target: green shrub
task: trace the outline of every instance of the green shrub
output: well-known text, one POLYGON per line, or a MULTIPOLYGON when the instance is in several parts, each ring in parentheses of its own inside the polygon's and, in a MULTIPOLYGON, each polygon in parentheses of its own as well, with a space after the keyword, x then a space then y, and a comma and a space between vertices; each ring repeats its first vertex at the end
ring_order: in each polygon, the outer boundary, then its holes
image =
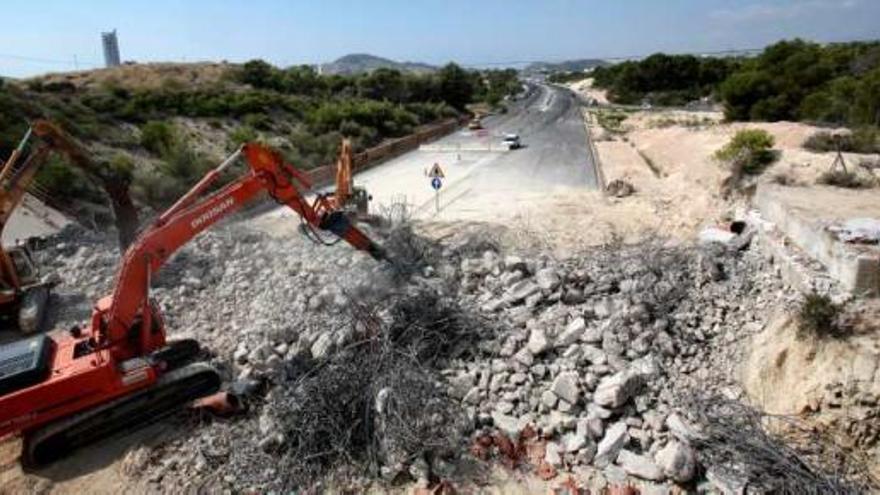
POLYGON ((261 113, 250 113, 245 115, 242 119, 244 126, 249 127, 254 129, 267 130, 271 129, 271 120, 268 115, 261 113))
POLYGON ((830 297, 813 292, 805 297, 801 305, 798 316, 799 323, 798 334, 801 338, 808 337, 829 338, 841 338, 847 335, 846 329, 840 323, 839 318, 842 308, 833 302, 830 297))
POLYGON ((804 142, 803 147, 806 149, 817 152, 828 152, 837 150, 838 140, 840 145, 840 150, 845 152, 869 154, 880 153, 880 132, 877 128, 869 127, 862 127, 851 133, 839 134, 835 134, 825 131, 818 132, 811 136, 804 142))
POLYGON ((622 124, 628 117, 626 113, 614 111, 607 112, 605 111, 599 111, 597 114, 597 121, 600 126, 610 132, 621 132, 622 128, 622 124))
POLYGON ((777 160, 777 153, 772 149, 775 143, 773 136, 763 129, 746 129, 738 132, 729 143, 715 153, 715 159, 728 163, 748 174, 756 174, 762 172, 765 167, 777 160))
POLYGON ((178 180, 174 178, 164 174, 157 170, 150 171, 142 169, 137 169, 133 188, 135 194, 143 201, 155 209, 160 210, 169 206, 178 199, 186 190, 185 186, 178 180))
POLYGON ((876 181, 866 177, 863 177, 853 171, 834 170, 823 173, 816 181, 821 184, 850 189, 862 189, 871 188, 876 185, 876 181))
POLYGON ((49 196, 57 200, 72 200, 97 202, 102 201, 102 196, 98 189, 85 175, 82 171, 69 165, 57 155, 53 154, 39 170, 35 178, 36 183, 46 190, 49 196))
POLYGON ((127 155, 120 153, 116 153, 108 164, 108 172, 115 180, 123 182, 130 182, 134 176, 135 165, 132 159, 127 155))
POLYGON ((230 149, 235 149, 248 142, 256 141, 258 138, 258 132, 253 128, 245 124, 234 129, 228 136, 230 149))
POLYGON ((175 131, 172 125, 163 121, 149 121, 141 127, 141 136, 140 143, 143 147, 156 155, 161 156, 165 155, 175 144, 175 131))

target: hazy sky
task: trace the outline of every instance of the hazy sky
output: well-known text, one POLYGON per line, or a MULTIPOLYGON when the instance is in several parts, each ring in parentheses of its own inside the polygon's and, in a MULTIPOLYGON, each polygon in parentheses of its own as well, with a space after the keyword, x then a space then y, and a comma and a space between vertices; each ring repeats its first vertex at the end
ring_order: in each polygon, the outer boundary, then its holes
POLYGON ((823 41, 880 38, 880 0, 375 0, 247 0, 115 0, 4 0, 0 44, 0 75, 19 76, 73 69, 75 56, 81 69, 102 65, 100 32, 117 28, 122 60, 150 61, 243 60, 260 57, 279 65, 326 62, 348 53, 365 52, 396 59, 440 63, 452 60, 465 64, 478 64, 575 58, 632 56, 660 51, 691 52, 759 47, 782 38, 801 37, 823 41))

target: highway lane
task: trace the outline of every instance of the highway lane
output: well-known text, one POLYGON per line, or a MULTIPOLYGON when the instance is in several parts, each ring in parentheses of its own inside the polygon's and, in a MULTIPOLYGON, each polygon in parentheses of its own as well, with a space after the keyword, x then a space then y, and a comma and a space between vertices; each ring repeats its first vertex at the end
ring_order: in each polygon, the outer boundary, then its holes
POLYGON ((528 209, 542 198, 563 190, 589 190, 597 188, 597 172, 588 152, 585 129, 576 98, 569 90, 545 85, 535 85, 526 98, 511 104, 508 113, 486 117, 483 132, 462 130, 356 175, 355 184, 366 187, 373 198, 371 209, 377 211, 390 204, 404 202, 411 206, 417 217, 426 219, 499 221, 528 209), (439 196, 439 212, 435 205, 435 194, 425 173, 437 162, 446 174, 439 196), (507 132, 520 135, 524 148, 506 151, 500 143, 507 132))

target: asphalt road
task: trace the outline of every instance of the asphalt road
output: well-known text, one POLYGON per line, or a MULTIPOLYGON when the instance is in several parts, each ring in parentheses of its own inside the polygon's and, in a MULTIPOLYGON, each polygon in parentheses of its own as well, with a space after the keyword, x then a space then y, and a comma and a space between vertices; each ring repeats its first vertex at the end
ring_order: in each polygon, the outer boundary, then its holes
POLYGON ((356 175, 355 184, 366 187, 373 198, 371 210, 378 213, 387 205, 404 202, 409 205, 417 217, 437 219, 498 220, 528 208, 541 198, 560 190, 588 190, 597 188, 597 176, 595 166, 590 160, 582 117, 575 96, 568 90, 542 85, 533 86, 528 96, 510 106, 508 113, 483 119, 485 130, 477 132, 462 130, 356 175), (432 188, 427 172, 436 162, 446 174, 438 196, 432 188), (524 148, 508 151, 500 144, 506 132, 520 135, 524 148))

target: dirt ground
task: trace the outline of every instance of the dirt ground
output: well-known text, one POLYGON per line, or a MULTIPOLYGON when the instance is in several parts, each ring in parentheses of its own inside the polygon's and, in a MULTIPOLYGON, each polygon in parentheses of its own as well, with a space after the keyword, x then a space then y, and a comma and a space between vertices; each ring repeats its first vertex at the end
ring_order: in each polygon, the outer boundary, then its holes
POLYGON ((587 79, 567 84, 570 89, 588 98, 591 98, 601 105, 608 104, 607 93, 605 90, 593 87, 593 81, 592 77, 587 79))
POLYGON ((147 493, 145 486, 136 478, 125 472, 137 468, 129 457, 135 447, 166 439, 174 433, 174 428, 166 424, 156 424, 127 435, 118 435, 83 449, 75 456, 64 459, 38 471, 24 471, 18 459, 21 451, 21 440, 14 438, 5 440, 0 445, 0 495, 39 494, 53 495, 90 493, 95 495, 127 493, 134 494, 147 493))
MULTIPOLYGON (((723 123, 721 112, 647 111, 632 112, 623 122, 619 133, 610 133, 600 128, 590 110, 587 116, 606 184, 620 178, 635 186, 635 194, 624 198, 615 198, 587 192, 560 193, 546 198, 542 210, 549 212, 554 219, 565 220, 564 229, 558 222, 549 222, 555 232, 547 232, 566 245, 603 242, 614 235, 630 241, 650 231, 676 240, 691 240, 703 227, 726 223, 748 206, 747 198, 724 199, 720 186, 730 172, 712 156, 740 130, 748 128, 764 129, 774 136, 779 159, 762 174, 758 181, 772 181, 782 175, 791 183, 799 185, 798 192, 805 195, 814 190, 817 177, 829 169, 835 157, 835 153, 815 153, 802 148, 803 141, 822 129, 801 123, 723 123)), ((846 153, 845 158, 852 168, 862 159, 876 159, 877 155, 858 155, 846 153)), ((528 218, 522 218, 523 223, 529 225, 528 218)))

